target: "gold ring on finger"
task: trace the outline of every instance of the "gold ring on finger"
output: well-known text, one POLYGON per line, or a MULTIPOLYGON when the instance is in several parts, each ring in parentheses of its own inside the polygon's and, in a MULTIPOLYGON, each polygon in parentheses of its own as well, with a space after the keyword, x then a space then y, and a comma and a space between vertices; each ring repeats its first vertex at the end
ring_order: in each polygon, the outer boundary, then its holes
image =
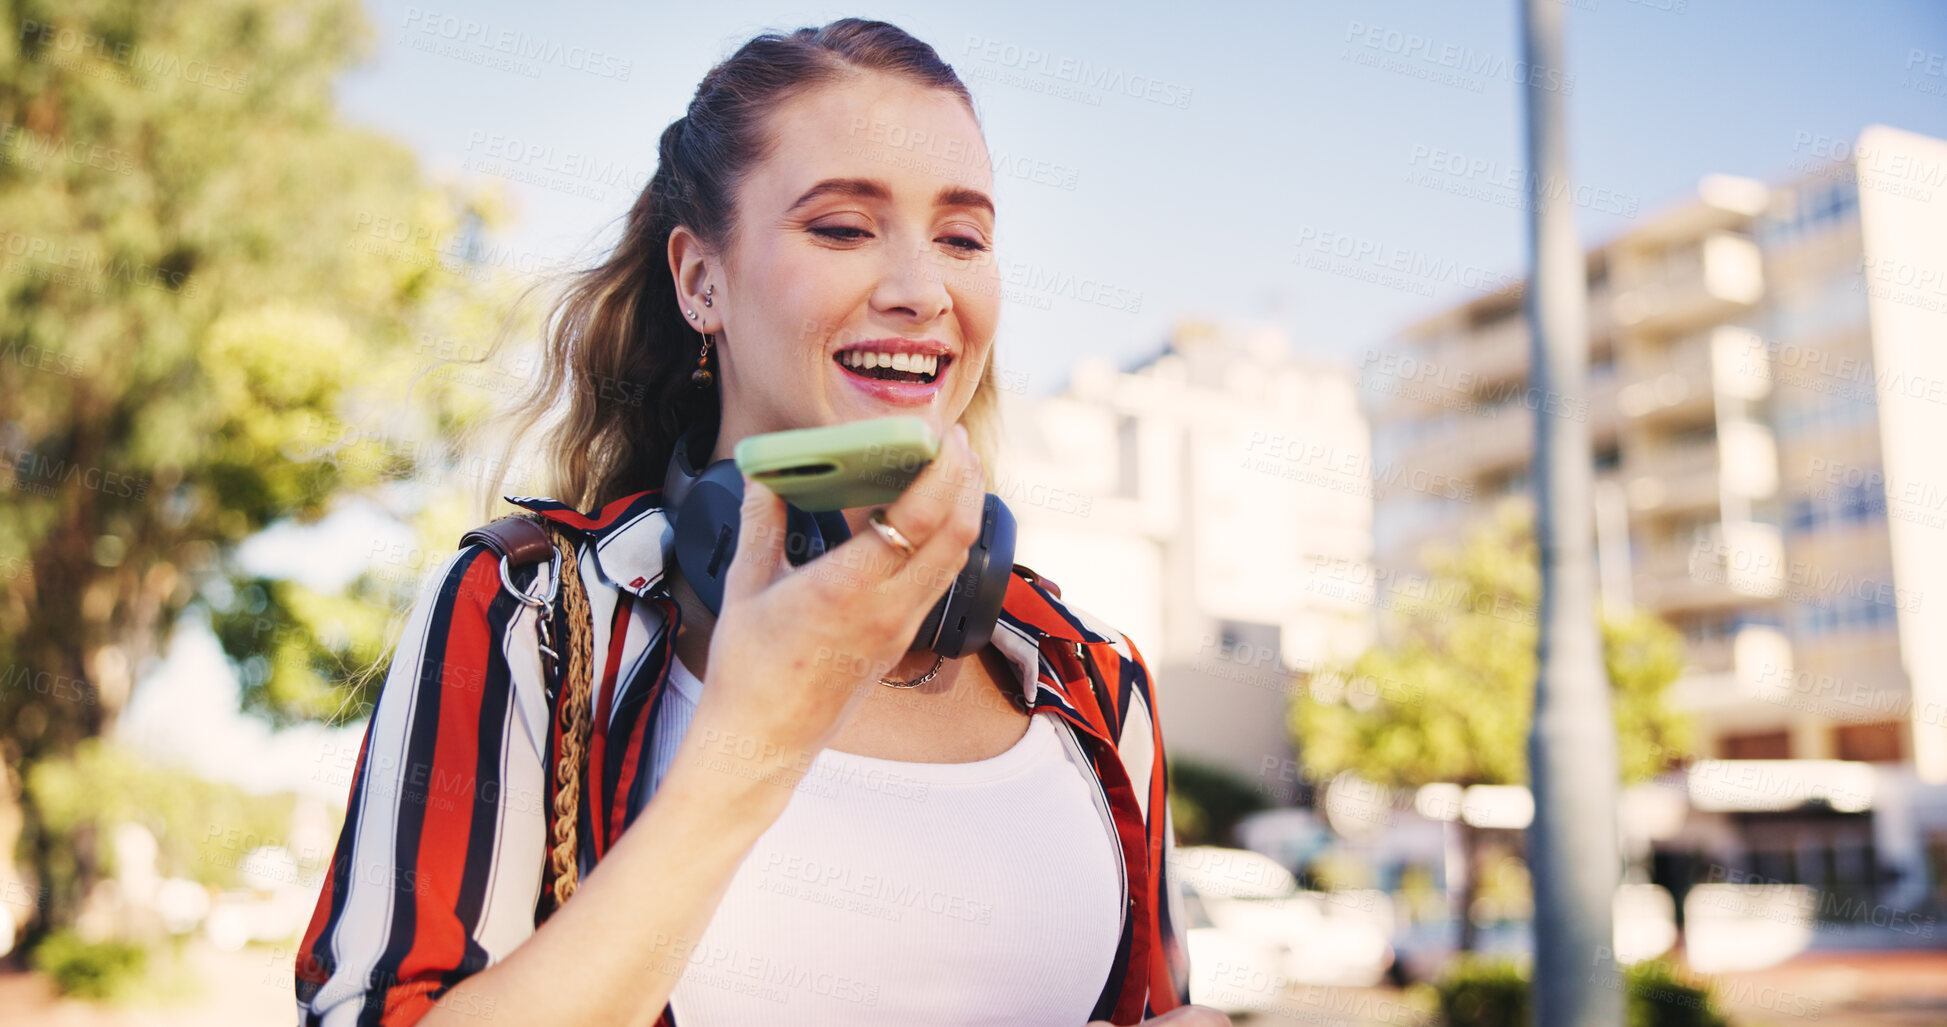
POLYGON ((896 528, 885 519, 884 508, 872 510, 868 519, 870 524, 887 543, 900 551, 903 557, 910 558, 916 551, 916 547, 896 528))

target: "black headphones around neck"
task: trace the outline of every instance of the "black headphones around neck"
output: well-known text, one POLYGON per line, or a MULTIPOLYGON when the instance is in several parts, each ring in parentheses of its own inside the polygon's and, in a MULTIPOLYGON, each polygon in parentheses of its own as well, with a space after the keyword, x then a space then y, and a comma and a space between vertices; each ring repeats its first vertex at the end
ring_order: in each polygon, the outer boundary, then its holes
MULTIPOLYGON (((725 583, 740 531, 744 476, 732 458, 721 459, 698 471, 695 462, 708 456, 715 444, 715 431, 693 427, 677 440, 664 482, 662 502, 674 526, 677 562, 688 584, 713 614, 720 613, 725 583)), ((966 564, 924 620, 908 651, 931 651, 950 659, 973 653, 988 644, 998 620, 1011 574, 1016 540, 1015 518, 998 496, 988 492, 984 501, 981 533, 970 548, 966 564)), ((792 565, 800 566, 852 537, 841 511, 807 512, 786 503, 785 555, 792 565)))

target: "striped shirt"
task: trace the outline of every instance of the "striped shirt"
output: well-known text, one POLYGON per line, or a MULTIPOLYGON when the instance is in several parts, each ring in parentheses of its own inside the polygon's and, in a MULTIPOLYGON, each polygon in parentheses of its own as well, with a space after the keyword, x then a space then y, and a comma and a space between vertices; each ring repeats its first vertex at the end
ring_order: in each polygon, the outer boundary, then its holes
MULTIPOLYGON (((498 555, 474 542, 449 557, 427 582, 413 606, 353 768, 345 822, 295 964, 300 1022, 328 1027, 411 1025, 459 981, 503 958, 536 930, 545 857, 551 759, 561 727, 545 692, 535 612, 503 589, 498 555)), ((1178 887, 1165 870, 1173 844, 1165 761, 1147 666, 1133 644, 1119 632, 1059 598, 1052 584, 1016 564, 992 643, 1017 673, 1029 713, 1053 717, 1086 755, 1090 778, 1117 836, 1123 908, 1117 953, 1091 1018, 1128 1025, 1188 1003, 1188 965, 1178 887)), ((680 612, 664 579, 675 533, 656 489, 617 499, 591 516, 549 499, 505 497, 573 531, 593 618, 592 725, 583 773, 579 864, 586 875, 644 807, 681 735, 664 718, 680 612)), ((530 587, 541 567, 514 570, 515 586, 530 587)), ((677 1027, 667 1006, 658 1027, 677 1027)))

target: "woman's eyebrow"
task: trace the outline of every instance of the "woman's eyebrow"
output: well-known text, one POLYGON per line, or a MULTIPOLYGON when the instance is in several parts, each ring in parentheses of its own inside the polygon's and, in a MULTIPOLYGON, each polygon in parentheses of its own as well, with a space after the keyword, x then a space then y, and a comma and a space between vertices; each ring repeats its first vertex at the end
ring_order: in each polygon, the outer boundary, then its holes
POLYGON ((881 182, 869 179, 848 178, 822 180, 814 185, 803 194, 786 210, 787 214, 793 212, 819 198, 828 195, 848 196, 864 199, 891 200, 890 190, 881 182))
MULTIPOLYGON (((820 181, 808 189, 786 211, 787 215, 823 196, 836 195, 883 201, 891 200, 891 192, 885 184, 877 180, 856 178, 835 178, 820 181)), ((991 217, 995 212, 993 202, 986 194, 978 190, 959 186, 947 186, 935 197, 935 206, 948 207, 967 207, 985 210, 991 217)))
POLYGON ((935 205, 945 207, 968 207, 986 210, 990 217, 996 213, 991 199, 984 193, 972 188, 948 186, 942 189, 936 198, 935 205))

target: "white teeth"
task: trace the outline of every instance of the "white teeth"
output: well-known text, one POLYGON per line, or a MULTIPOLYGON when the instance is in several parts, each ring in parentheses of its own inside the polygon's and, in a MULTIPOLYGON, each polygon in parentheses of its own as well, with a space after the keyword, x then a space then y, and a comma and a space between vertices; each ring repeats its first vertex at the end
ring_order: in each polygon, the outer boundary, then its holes
POLYGON ((939 356, 907 353, 892 354, 881 351, 849 350, 841 353, 840 358, 844 365, 862 370, 884 367, 907 372, 934 375, 938 373, 940 362, 939 356))

